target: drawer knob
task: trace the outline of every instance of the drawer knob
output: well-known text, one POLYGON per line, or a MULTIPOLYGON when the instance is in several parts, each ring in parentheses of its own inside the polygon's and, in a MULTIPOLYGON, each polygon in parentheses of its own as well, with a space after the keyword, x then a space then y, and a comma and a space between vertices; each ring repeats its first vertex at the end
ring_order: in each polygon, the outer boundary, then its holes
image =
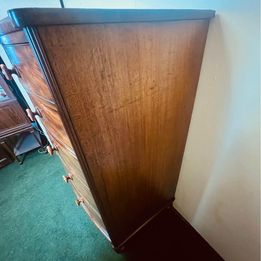
POLYGON ((68 183, 70 181, 68 180, 73 180, 72 175, 63 175, 63 178, 64 182, 68 183))
POLYGON ((17 67, 15 66, 14 65, 12 69, 8 69, 6 65, 4 64, 0 64, 0 68, 6 79, 11 81, 13 79, 12 74, 14 74, 18 76, 18 77, 22 77, 21 76, 19 72, 17 67))
POLYGON ((81 198, 77 198, 75 201, 75 203, 77 206, 81 206, 79 205, 85 201, 81 198))
POLYGON ((46 148, 47 151, 49 155, 53 155, 55 153, 53 152, 57 150, 57 148, 53 147, 50 145, 49 144, 46 148))
POLYGON ((34 113, 31 109, 27 108, 29 109, 26 109, 26 112, 28 117, 31 121, 35 121, 35 116, 38 116, 42 118, 42 116, 40 111, 37 107, 35 112, 34 113))

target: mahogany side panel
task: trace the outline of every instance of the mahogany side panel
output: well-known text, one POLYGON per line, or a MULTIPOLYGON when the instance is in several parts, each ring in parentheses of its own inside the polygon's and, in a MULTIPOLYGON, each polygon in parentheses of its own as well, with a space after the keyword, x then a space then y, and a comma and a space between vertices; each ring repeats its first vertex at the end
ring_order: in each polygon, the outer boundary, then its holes
POLYGON ((59 91, 64 101, 70 118, 91 172, 95 187, 102 204, 102 210, 107 218, 106 222, 110 227, 109 233, 115 246, 121 242, 153 215, 167 202, 174 197, 195 97, 205 43, 208 27, 208 20, 151 23, 108 24, 38 27, 39 35, 59 87, 59 91))

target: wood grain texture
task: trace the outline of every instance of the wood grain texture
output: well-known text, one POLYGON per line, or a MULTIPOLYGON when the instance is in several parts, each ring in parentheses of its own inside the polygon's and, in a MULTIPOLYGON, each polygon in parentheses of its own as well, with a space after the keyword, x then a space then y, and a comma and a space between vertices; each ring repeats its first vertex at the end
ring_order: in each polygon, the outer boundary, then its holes
POLYGON ((39 111, 41 115, 41 119, 48 133, 48 134, 52 140, 58 140, 64 146, 69 150, 73 152, 73 150, 69 137, 66 132, 62 121, 57 109, 56 105, 49 102, 29 92, 28 93, 28 94, 34 105, 39 111))
POLYGON ((110 225, 109 234, 115 246, 121 242, 155 213, 168 201, 173 198, 181 164, 195 96, 208 27, 208 21, 192 21, 151 23, 63 26, 39 27, 38 32, 57 81, 72 123, 91 171, 93 179, 107 218, 106 222, 110 225))
MULTIPOLYGON (((66 132, 62 121, 57 109, 53 96, 39 67, 28 42, 26 43, 21 43, 25 38, 23 31, 18 31, 13 33, 2 36, 2 43, 13 65, 16 65, 21 75, 20 81, 21 81, 35 107, 40 112, 42 121, 46 129, 51 140, 55 146, 59 147, 58 153, 68 173, 72 173, 75 177, 74 181, 72 182, 74 190, 77 191, 77 195, 83 196, 87 208, 91 208, 88 212, 91 216, 92 220, 96 223, 103 233, 107 236, 105 227, 102 221, 99 213, 84 176, 74 152, 70 139, 66 132), (77 182, 78 176, 81 183, 77 182), (83 183, 83 186, 78 185, 83 183), (97 220, 93 220, 97 217, 97 220)), ((12 112, 15 116, 17 113, 12 112)))
POLYGON ((8 136, 16 134, 32 129, 32 128, 23 111, 17 101, 13 101, 12 103, 6 103, 2 106, 0 103, 0 113, 1 117, 0 124, 0 140, 1 138, 5 138, 8 136))
POLYGON ((77 159, 72 156, 64 146, 63 144, 62 144, 58 141, 54 141, 54 144, 57 150, 59 156, 63 164, 66 171, 69 175, 71 178, 69 181, 77 192, 80 197, 84 198, 84 201, 89 203, 92 207, 97 213, 97 214, 100 218, 101 219, 98 209, 91 193, 89 186, 86 181, 85 176, 83 173, 81 168, 77 159))
POLYGON ((17 67, 21 75, 20 81, 23 85, 25 89, 41 97, 44 99, 54 103, 54 100, 44 77, 34 56, 29 43, 24 45, 3 45, 4 48, 12 64, 17 67))
POLYGON ((63 163, 63 164, 69 174, 77 177, 85 186, 89 187, 86 181, 85 176, 80 166, 77 158, 68 151, 67 147, 63 146, 65 145, 63 144, 57 140, 56 141, 55 139, 54 144, 58 149, 58 153, 63 163))
POLYGON ((1 44, 6 44, 4 45, 13 44, 21 44, 28 43, 28 40, 27 40, 25 35, 23 31, 17 31, 4 35, 0 36, 0 40, 1 44))
MULTIPOLYGON (((101 208, 101 200, 97 197, 99 196, 97 192, 91 175, 89 175, 90 171, 82 150, 79 139, 78 140, 75 132, 63 99, 60 94, 59 88, 47 58, 46 53, 45 53, 36 28, 28 28, 28 26, 25 30, 35 55, 40 66, 51 90, 56 104, 64 124, 66 130, 72 142, 75 152, 82 168, 86 179, 92 192, 93 197, 95 198, 95 202, 100 204, 99 209, 101 208)), ((106 232, 105 234, 102 227, 98 225, 98 227, 107 238, 111 241, 106 232)), ((108 227, 107 218, 104 218, 104 211, 103 213, 103 221, 106 222, 106 230, 108 227)), ((97 226, 100 222, 94 222, 97 226)), ((85 212, 88 208, 84 207, 85 212)), ((87 212, 88 216, 89 214, 88 210, 87 212)))
POLYGON ((8 85, 7 85, 4 80, 0 75, 0 87, 2 87, 6 94, 4 101, 0 101, 0 139, 2 139, 8 137, 8 136, 17 134, 32 129, 30 122, 22 109, 14 96, 9 89, 8 85))

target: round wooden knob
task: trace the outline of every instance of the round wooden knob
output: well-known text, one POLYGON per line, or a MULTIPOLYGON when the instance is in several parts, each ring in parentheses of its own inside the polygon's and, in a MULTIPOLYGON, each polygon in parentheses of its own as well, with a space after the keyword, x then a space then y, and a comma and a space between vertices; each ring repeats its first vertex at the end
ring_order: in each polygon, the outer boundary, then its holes
POLYGON ((26 113, 28 117, 31 121, 35 121, 35 117, 33 111, 32 113, 31 109, 27 108, 29 109, 26 109, 26 113))
POLYGON ((51 147, 51 145, 48 145, 46 148, 47 151, 49 155, 53 155, 55 150, 58 150, 54 147, 51 147))
POLYGON ((80 204, 84 202, 82 198, 78 198, 75 200, 75 204, 78 206, 80 206, 80 204))
POLYGON ((63 180, 67 183, 70 181, 68 180, 73 180, 72 175, 63 175, 63 180))
POLYGON ((19 77, 21 77, 17 67, 14 66, 12 69, 8 69, 6 65, 4 64, 0 64, 0 68, 2 72, 7 80, 11 80, 13 79, 12 74, 16 74, 19 77))
POLYGON ((36 112, 33 112, 31 109, 27 108, 26 111, 28 117, 31 121, 35 121, 35 117, 36 115, 40 117, 42 117, 41 113, 39 109, 40 108, 36 108, 36 112))

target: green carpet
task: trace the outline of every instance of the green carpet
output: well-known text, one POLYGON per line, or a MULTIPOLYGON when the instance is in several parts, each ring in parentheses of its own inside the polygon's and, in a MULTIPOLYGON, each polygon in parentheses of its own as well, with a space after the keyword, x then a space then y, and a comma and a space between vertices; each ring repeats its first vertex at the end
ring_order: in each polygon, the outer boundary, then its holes
POLYGON ((64 172, 63 168, 58 157, 54 156, 44 155, 35 152, 28 154, 22 166, 15 163, 0 169, 0 222, 1 226, 0 237, 0 260, 8 261, 27 260, 103 260, 124 260, 123 256, 118 254, 113 251, 110 244, 87 217, 82 208, 77 207, 74 202, 75 197, 69 185, 65 184, 62 179, 64 172))

